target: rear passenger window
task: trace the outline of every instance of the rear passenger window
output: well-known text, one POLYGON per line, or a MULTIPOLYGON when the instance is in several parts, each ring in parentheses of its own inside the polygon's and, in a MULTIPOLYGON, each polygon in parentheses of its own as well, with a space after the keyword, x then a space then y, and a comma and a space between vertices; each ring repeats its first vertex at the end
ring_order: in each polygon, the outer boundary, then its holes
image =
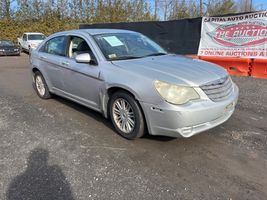
POLYGON ((53 38, 48 41, 41 47, 40 51, 43 52, 55 55, 62 56, 66 56, 66 37, 64 36, 61 36, 53 38))

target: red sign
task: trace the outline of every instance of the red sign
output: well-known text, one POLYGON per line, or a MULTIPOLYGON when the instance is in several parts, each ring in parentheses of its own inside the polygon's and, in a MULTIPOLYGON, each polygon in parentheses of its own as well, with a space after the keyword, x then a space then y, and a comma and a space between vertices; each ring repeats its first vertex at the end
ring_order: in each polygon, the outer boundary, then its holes
POLYGON ((243 23, 237 24, 225 26, 225 25, 220 26, 213 32, 208 33, 215 41, 223 45, 232 47, 237 46, 249 46, 254 45, 261 44, 267 41, 267 22, 260 25, 259 24, 258 26, 256 21, 255 24, 247 23, 249 22, 245 22, 243 23))
POLYGON ((201 39, 199 49, 198 55, 203 56, 217 56, 240 57, 267 57, 267 12, 257 12, 253 13, 242 15, 223 17, 204 17, 202 23, 201 39))

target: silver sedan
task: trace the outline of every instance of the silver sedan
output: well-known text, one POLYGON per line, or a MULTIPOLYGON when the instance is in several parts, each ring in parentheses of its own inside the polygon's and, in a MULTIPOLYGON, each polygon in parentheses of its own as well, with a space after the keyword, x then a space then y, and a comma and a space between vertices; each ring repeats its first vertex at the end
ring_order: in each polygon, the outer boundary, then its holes
POLYGON ((168 53, 157 44, 147 37, 139 33, 124 30, 106 29, 83 29, 56 33, 45 39, 39 47, 33 51, 30 59, 33 76, 33 84, 38 95, 43 99, 49 99, 52 93, 71 100, 102 113, 104 117, 110 118, 115 128, 120 135, 128 139, 132 139, 143 136, 147 132, 153 135, 162 135, 174 137, 189 137, 214 127, 226 121, 233 114, 238 97, 238 89, 224 69, 213 64, 206 62, 168 53))

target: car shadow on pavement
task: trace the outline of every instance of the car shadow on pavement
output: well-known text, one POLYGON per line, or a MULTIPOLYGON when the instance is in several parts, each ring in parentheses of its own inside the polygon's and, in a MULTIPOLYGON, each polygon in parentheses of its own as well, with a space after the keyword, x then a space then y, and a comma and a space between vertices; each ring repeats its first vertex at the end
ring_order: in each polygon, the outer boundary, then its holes
POLYGON ((99 122, 103 123, 106 126, 115 132, 117 132, 116 131, 112 124, 110 120, 106 119, 102 114, 96 111, 86 107, 82 105, 72 101, 59 96, 54 95, 53 98, 55 100, 73 109, 90 117, 93 118, 99 122))
POLYGON ((26 171, 14 178, 10 184, 6 196, 6 200, 36 200, 40 199, 45 200, 74 200, 71 190, 70 185, 66 179, 66 178, 59 166, 55 165, 48 165, 49 152, 47 150, 39 148, 35 148, 30 154, 28 160, 27 167, 26 171))
MULTIPOLYGON (((84 106, 59 96, 54 95, 53 98, 57 101, 70 107, 88 116, 93 118, 99 122, 103 123, 103 124, 114 132, 119 135, 109 119, 104 118, 104 116, 100 113, 93 110, 84 106)), ((150 135, 147 133, 142 137, 149 140, 164 141, 170 141, 176 139, 176 138, 164 136, 156 136, 150 135)))
POLYGON ((146 134, 141 138, 145 139, 158 141, 165 142, 166 142, 174 140, 178 139, 177 138, 165 136, 151 135, 147 133, 148 134, 146 134))

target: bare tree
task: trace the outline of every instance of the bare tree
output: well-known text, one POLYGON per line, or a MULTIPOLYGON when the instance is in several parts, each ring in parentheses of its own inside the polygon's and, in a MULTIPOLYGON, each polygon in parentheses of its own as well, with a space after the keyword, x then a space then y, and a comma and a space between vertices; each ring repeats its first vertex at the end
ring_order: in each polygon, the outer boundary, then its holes
POLYGON ((230 13, 235 13, 237 10, 236 6, 233 0, 209 0, 207 4, 206 5, 207 7, 205 15, 210 16, 220 15, 230 13))
POLYGON ((11 2, 12 4, 11 0, 1 0, 0 3, 0 17, 3 19, 8 19, 8 21, 11 17, 11 2))
POLYGON ((69 0, 57 0, 56 3, 56 9, 59 14, 60 14, 60 18, 62 19, 66 18, 69 14, 68 1, 69 0))
POLYGON ((154 19, 157 19, 158 17, 159 5, 160 1, 158 0, 154 0, 154 19))
POLYGON ((254 10, 254 7, 251 0, 239 0, 237 5, 239 13, 240 12, 249 12, 254 10))
POLYGON ((175 0, 173 0, 171 6, 172 4, 170 11, 168 19, 170 20, 177 19, 189 18, 190 16, 190 15, 187 2, 184 0, 179 0, 181 1, 175 0))
POLYGON ((173 0, 161 0, 160 3, 161 9, 162 7, 163 15, 163 19, 166 20, 168 19, 171 8, 172 10, 173 0))

